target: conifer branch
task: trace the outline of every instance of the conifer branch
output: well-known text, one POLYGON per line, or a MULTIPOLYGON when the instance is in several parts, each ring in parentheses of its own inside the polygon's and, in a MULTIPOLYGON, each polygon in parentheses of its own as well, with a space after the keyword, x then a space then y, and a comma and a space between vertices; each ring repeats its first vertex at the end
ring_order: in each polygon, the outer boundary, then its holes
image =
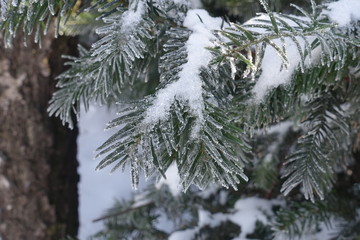
POLYGON ((34 42, 41 44, 42 34, 47 34, 53 19, 56 19, 55 24, 55 37, 59 36, 58 35, 60 23, 64 24, 71 13, 76 7, 76 0, 62 0, 64 1, 46 0, 33 1, 27 0, 16 0, 12 1, 0 1, 1 8, 0 15, 1 13, 0 22, 0 31, 3 32, 5 44, 7 46, 11 46, 12 40, 17 34, 19 30, 22 30, 24 34, 24 43, 26 44, 28 36, 32 34, 35 30, 34 42))
POLYGON ((301 183, 305 197, 313 202, 315 201, 314 192, 323 200, 325 193, 330 190, 334 182, 333 169, 335 162, 329 158, 329 150, 334 151, 341 146, 339 141, 349 134, 349 127, 344 114, 333 96, 323 94, 321 98, 315 99, 306 106, 310 110, 305 124, 310 127, 305 134, 300 138, 297 146, 295 152, 290 155, 284 166, 284 171, 283 176, 288 178, 283 184, 281 191, 286 195, 294 188, 301 183), (340 130, 340 135, 335 135, 334 127, 340 130), (325 147, 329 144, 330 148, 325 147))

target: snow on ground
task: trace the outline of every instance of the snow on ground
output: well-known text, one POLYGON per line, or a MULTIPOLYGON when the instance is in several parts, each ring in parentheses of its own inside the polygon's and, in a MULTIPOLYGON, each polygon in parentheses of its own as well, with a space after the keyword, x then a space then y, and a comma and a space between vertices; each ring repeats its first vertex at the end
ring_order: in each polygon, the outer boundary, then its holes
POLYGON ((105 210, 112 206, 115 199, 125 198, 129 198, 132 192, 130 175, 129 171, 116 171, 109 175, 110 169, 106 168, 99 171, 94 171, 99 161, 94 159, 95 153, 95 149, 101 145, 104 141, 114 133, 114 130, 104 131, 107 122, 116 117, 116 112, 113 110, 108 110, 107 107, 98 107, 92 105, 87 113, 82 112, 79 123, 79 134, 77 142, 78 146, 78 158, 80 166, 78 170, 80 175, 79 192, 79 211, 80 227, 78 236, 80 240, 85 240, 89 236, 100 230, 102 226, 101 222, 92 223, 92 220, 102 216, 105 210))

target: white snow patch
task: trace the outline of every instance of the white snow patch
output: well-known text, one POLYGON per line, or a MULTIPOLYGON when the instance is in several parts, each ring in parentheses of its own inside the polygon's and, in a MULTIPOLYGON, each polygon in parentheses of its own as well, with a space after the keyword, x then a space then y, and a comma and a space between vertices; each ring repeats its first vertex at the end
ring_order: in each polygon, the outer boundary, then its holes
POLYGON ((164 184, 168 186, 173 196, 177 196, 181 193, 182 189, 180 183, 180 178, 179 176, 177 167, 175 163, 173 163, 167 170, 165 174, 166 178, 166 179, 162 177, 156 184, 155 187, 158 189, 160 189, 164 184))
MULTIPOLYGON (((262 72, 257 82, 254 87, 253 91, 255 95, 255 101, 260 102, 270 89, 277 87, 281 85, 285 85, 289 83, 300 64, 301 60, 297 45, 289 38, 285 38, 286 53, 289 64, 286 68, 275 49, 268 45, 265 50, 263 61, 261 66, 262 72)), ((339 1, 326 4, 327 9, 322 12, 323 15, 327 15, 331 21, 338 24, 341 27, 350 27, 355 22, 360 20, 360 0, 341 0, 339 1)), ((309 67, 320 58, 321 48, 319 47, 312 51, 312 60, 308 56, 305 60, 305 67, 309 67)), ((258 23, 258 20, 269 20, 268 15, 261 15, 248 21, 244 25, 249 27, 253 24, 258 23)), ((301 46, 302 50, 304 50, 305 41, 300 37, 296 37, 301 46)), ((251 28, 251 30, 264 34, 266 31, 260 28, 251 28)), ((288 19, 283 18, 289 25, 296 26, 296 23, 288 19)), ((310 43, 316 38, 310 35, 306 40, 310 43)), ((282 45, 281 40, 274 40, 274 43, 281 47, 282 45)), ((306 20, 305 18, 295 16, 297 19, 306 20)))
POLYGON ((198 218, 199 216, 198 225, 198 229, 199 229, 204 226, 207 225, 211 227, 215 227, 220 225, 223 221, 224 222, 229 219, 227 214, 221 213, 212 214, 206 210, 200 209, 198 211, 198 218))
MULTIPOLYGON (((134 1, 134 0, 130 2, 128 10, 123 13, 118 21, 118 23, 121 28, 121 34, 131 36, 131 35, 135 28, 137 28, 140 22, 141 22, 146 11, 146 4, 144 0, 134 1)), ((96 33, 100 35, 107 34, 109 30, 108 29, 104 30, 103 28, 98 28, 97 30, 96 28, 96 33)), ((103 21, 107 23, 111 23, 114 21, 113 17, 108 17, 110 18, 105 17, 107 18, 103 18, 103 21)))
POLYGON ((201 0, 190 0, 191 4, 191 8, 196 9, 202 8, 203 6, 201 2, 201 0))
POLYGON ((171 234, 169 233, 173 233, 176 229, 176 223, 174 222, 170 219, 168 217, 163 211, 159 210, 157 210, 156 213, 158 217, 156 220, 155 227, 157 229, 165 232, 171 234))
POLYGON ((339 27, 351 27, 351 24, 355 22, 360 20, 360 1, 358 0, 341 0, 339 1, 326 4, 328 10, 323 11, 323 14, 328 16, 331 21, 339 25, 339 27))
POLYGON ((205 199, 210 197, 211 195, 215 195, 221 186, 217 184, 212 184, 209 186, 204 190, 199 191, 198 194, 201 197, 205 199))
POLYGON ((225 205, 227 203, 228 197, 229 192, 227 191, 222 190, 221 192, 220 190, 219 196, 219 200, 220 204, 225 205))
MULTIPOLYGON (((284 38, 284 44, 280 39, 272 40, 281 50, 284 45, 286 50, 285 52, 288 63, 286 66, 276 50, 271 46, 267 44, 261 66, 262 72, 253 89, 255 101, 260 102, 262 101, 270 89, 290 83, 291 80, 295 72, 300 66, 301 58, 298 47, 295 42, 293 42, 291 38, 284 38)), ((264 14, 250 20, 244 24, 245 28, 247 26, 251 31, 255 31, 266 35, 265 29, 251 27, 252 24, 259 24, 259 20, 269 20, 269 16, 264 14)), ((307 56, 305 59, 305 67, 309 67, 320 58, 321 49, 319 47, 311 52, 312 57, 307 56)), ((304 38, 296 37, 296 39, 299 43, 302 52, 304 52, 305 44, 304 38)), ((281 18, 291 26, 297 26, 297 24, 291 20, 285 18, 281 18)), ((316 38, 312 36, 305 37, 310 44, 316 38)), ((294 16, 300 20, 305 20, 305 18, 294 16)))
POLYGON ((131 29, 137 26, 142 19, 142 17, 145 12, 145 2, 142 0, 138 1, 132 1, 130 6, 128 10, 122 15, 122 30, 124 31, 128 31, 128 29, 131 29))
POLYGON ((276 124, 269 127, 264 130, 267 134, 279 134, 279 137, 281 137, 281 139, 278 140, 282 142, 282 137, 288 132, 289 128, 290 128, 294 126, 294 122, 292 121, 283 121, 281 122, 276 124))
POLYGON ((169 236, 168 240, 180 240, 191 239, 194 237, 194 233, 195 235, 197 229, 189 229, 182 231, 178 231, 173 233, 169 236))
MULTIPOLYGON (((200 228, 206 225, 210 225, 210 226, 214 227, 218 225, 223 221, 226 220, 226 217, 222 217, 220 220, 220 217, 213 217, 216 215, 213 215, 209 212, 205 210, 199 208, 198 213, 198 224, 191 229, 187 229, 182 231, 177 231, 173 233, 169 236, 168 240, 178 240, 193 239, 195 234, 200 230, 200 228)), ((218 215, 225 216, 224 214, 220 214, 218 215)))
POLYGON ((189 10, 183 24, 187 28, 193 31, 186 44, 187 52, 188 53, 187 60, 179 74, 179 79, 176 81, 168 85, 163 89, 159 90, 152 106, 147 110, 145 120, 142 122, 146 125, 151 125, 159 121, 167 118, 171 107, 175 99, 188 103, 192 114, 198 118, 192 132, 192 136, 195 137, 200 129, 202 123, 204 119, 203 113, 204 105, 202 94, 202 82, 199 76, 201 67, 204 67, 208 65, 212 59, 212 54, 205 48, 214 46, 213 41, 216 39, 212 31, 216 29, 220 29, 222 21, 221 18, 213 18, 204 10, 197 9, 195 10, 189 10))
POLYGON ((243 24, 245 28, 249 28, 249 30, 257 32, 262 34, 267 32, 266 28, 256 27, 252 25, 259 24, 267 24, 261 21, 269 21, 270 19, 268 15, 266 14, 258 14, 257 16, 250 19, 243 24))
MULTIPOLYGON (((262 72, 260 76, 253 89, 253 91, 255 94, 255 99, 260 102, 264 97, 269 90, 276 87, 280 85, 289 83, 297 67, 300 62, 300 54, 298 53, 296 45, 292 41, 286 40, 287 58, 289 60, 289 64, 286 69, 283 63, 276 50, 270 46, 267 46, 264 54, 263 61, 261 66, 262 72)), ((275 44, 280 45, 280 41, 274 40, 275 44)))
POLYGON ((246 239, 246 235, 252 233, 255 229, 255 224, 257 220, 262 222, 265 224, 269 223, 268 217, 273 215, 272 207, 275 205, 285 205, 282 201, 274 199, 272 200, 268 200, 255 197, 249 197, 247 198, 241 199, 237 201, 234 208, 238 211, 236 213, 229 217, 230 220, 237 224, 241 226, 241 234, 237 238, 233 239, 240 240, 246 239))

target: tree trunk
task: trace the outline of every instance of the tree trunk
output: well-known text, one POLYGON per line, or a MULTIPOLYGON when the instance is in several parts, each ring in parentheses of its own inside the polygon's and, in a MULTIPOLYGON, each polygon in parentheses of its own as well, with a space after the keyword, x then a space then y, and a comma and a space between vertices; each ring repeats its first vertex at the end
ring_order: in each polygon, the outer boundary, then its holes
POLYGON ((70 131, 63 127, 58 120, 49 118, 46 109, 55 85, 54 77, 62 71, 63 65, 60 54, 71 54, 74 50, 74 39, 64 38, 54 39, 48 36, 44 38, 41 50, 36 44, 30 43, 28 47, 24 47, 21 36, 15 40, 12 49, 5 49, 0 47, 0 240, 32 240, 59 239, 67 235, 76 236, 78 225, 77 209, 78 205, 77 188, 79 177, 76 170, 77 165, 76 156, 76 141, 77 131, 70 131))

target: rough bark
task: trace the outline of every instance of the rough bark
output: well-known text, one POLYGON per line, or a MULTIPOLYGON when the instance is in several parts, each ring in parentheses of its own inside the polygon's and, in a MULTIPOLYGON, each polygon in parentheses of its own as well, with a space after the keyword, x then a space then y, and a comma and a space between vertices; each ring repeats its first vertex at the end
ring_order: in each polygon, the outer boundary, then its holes
POLYGON ((48 36, 44 41, 41 50, 35 43, 26 48, 22 42, 22 38, 17 39, 12 49, 0 48, 0 240, 13 240, 32 239, 36 240, 59 239, 67 235, 76 236, 78 227, 77 204, 77 183, 79 179, 76 170, 76 131, 71 132, 61 125, 58 120, 49 118, 46 109, 55 83, 54 78, 62 69, 61 50, 63 54, 68 54, 73 49, 69 39, 63 38, 55 40, 48 36))

